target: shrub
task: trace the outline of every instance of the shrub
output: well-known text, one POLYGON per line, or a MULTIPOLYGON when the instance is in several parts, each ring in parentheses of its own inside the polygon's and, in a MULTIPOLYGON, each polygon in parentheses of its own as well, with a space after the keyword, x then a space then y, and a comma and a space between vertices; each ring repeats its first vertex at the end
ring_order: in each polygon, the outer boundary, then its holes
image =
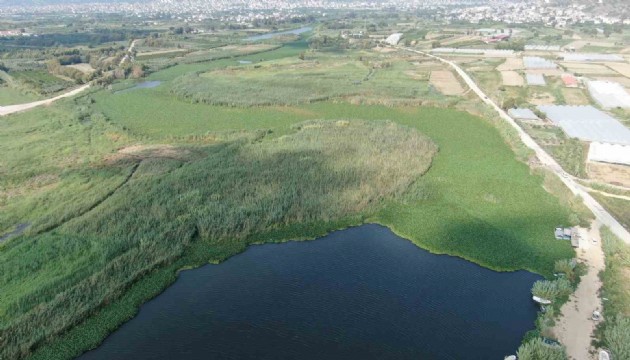
POLYGON ((535 339, 523 344, 518 348, 517 355, 519 360, 566 360, 567 358, 566 352, 564 347, 557 345, 547 345, 542 338, 537 338, 535 339))

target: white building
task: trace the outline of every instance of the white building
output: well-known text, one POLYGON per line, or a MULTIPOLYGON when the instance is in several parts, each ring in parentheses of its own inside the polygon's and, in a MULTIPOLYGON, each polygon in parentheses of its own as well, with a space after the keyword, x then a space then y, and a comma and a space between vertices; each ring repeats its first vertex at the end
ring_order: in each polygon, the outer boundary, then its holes
POLYGON ((398 44, 402 38, 403 34, 401 33, 394 33, 385 39, 385 41, 386 43, 394 46, 398 44))

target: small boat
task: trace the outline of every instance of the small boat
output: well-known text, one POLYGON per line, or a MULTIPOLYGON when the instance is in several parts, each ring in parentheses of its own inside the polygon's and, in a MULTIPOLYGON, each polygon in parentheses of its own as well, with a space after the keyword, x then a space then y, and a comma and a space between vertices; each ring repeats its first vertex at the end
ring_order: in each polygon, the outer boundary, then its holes
POLYGON ((544 299, 537 296, 533 296, 532 299, 536 302, 543 305, 548 305, 552 303, 550 300, 544 299))

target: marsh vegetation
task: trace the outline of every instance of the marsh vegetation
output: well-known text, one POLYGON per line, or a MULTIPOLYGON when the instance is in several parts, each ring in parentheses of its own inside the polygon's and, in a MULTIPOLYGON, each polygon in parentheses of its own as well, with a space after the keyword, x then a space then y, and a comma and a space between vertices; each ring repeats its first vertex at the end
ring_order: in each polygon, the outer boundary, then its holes
POLYGON ((173 282, 178 270, 224 260, 255 243, 311 238, 338 228, 370 221, 380 223, 428 250, 462 257, 496 270, 527 269, 550 277, 556 260, 573 257, 570 245, 553 240, 552 227, 579 221, 560 201, 542 188, 543 179, 518 160, 506 140, 492 124, 469 114, 450 109, 416 106, 424 103, 448 107, 453 101, 428 87, 429 71, 413 57, 363 51, 305 53, 307 42, 300 40, 256 54, 252 64, 234 65, 237 59, 251 59, 233 53, 229 59, 204 58, 213 51, 199 48, 200 62, 178 63, 162 59, 169 67, 151 74, 148 79, 164 81, 159 87, 118 94, 114 91, 130 84, 116 83, 111 90, 98 88, 78 98, 2 119, 0 149, 6 156, 0 167, 0 233, 10 233, 17 224, 31 224, 24 234, 7 239, 0 247, 0 357, 55 359, 69 358, 97 345, 106 335, 134 315, 138 307, 173 282))

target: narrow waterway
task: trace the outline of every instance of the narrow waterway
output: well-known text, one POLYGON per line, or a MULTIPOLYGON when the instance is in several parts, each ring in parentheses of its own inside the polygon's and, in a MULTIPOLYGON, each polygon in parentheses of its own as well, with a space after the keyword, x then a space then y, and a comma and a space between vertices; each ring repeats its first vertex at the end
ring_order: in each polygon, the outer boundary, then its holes
POLYGON ((515 352, 525 332, 533 328, 537 307, 531 302, 530 287, 540 276, 524 271, 505 273, 495 272, 459 258, 432 254, 395 235, 385 227, 371 224, 336 232, 314 241, 257 245, 223 263, 182 272, 178 280, 162 294, 142 307, 138 315, 114 333, 98 348, 81 356, 81 360, 106 359, 499 359, 515 352))

